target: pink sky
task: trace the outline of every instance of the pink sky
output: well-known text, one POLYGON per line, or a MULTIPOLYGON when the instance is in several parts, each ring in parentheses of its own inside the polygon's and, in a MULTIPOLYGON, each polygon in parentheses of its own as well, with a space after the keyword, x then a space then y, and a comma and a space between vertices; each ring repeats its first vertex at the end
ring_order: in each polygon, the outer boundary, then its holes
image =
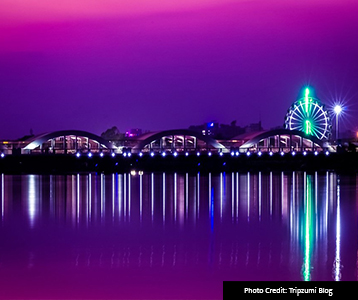
POLYGON ((339 98, 349 106, 342 125, 355 130, 358 125, 353 117, 358 111, 358 64, 357 57, 358 7, 353 0, 337 1, 194 1, 37 1, 3 0, 0 4, 0 110, 7 112, 0 120, 0 138, 15 138, 27 134, 31 128, 36 133, 61 129, 82 129, 98 134, 115 125, 122 131, 137 127, 151 130, 181 128, 214 120, 225 124, 237 119, 237 125, 246 125, 261 119, 265 128, 281 125, 288 107, 295 101, 304 86, 308 84, 315 88, 318 98, 328 106, 339 98))
MULTIPOLYGON (((152 13, 198 9, 225 3, 234 2, 233 0, 172 0, 168 1, 156 0, 100 0, 50 0, 2 0, 0 14, 1 22, 20 23, 42 21, 51 21, 68 19, 89 18, 117 17, 122 16, 135 16, 152 13)), ((247 2, 247 0, 236 0, 236 2, 247 2)))

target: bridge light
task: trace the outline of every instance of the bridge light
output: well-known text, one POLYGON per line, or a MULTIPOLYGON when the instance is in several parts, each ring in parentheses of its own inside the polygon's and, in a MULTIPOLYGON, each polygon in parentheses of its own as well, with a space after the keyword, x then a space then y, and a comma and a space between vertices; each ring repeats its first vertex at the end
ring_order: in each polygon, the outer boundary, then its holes
POLYGON ((186 151, 185 156, 188 156, 190 154, 187 152, 186 151))
POLYGON ((103 157, 104 155, 104 153, 102 151, 100 154, 100 157, 103 157))
POLYGON ((174 154, 174 157, 177 157, 178 153, 176 152, 174 152, 173 156, 174 154))
POLYGON ((304 150, 303 155, 306 156, 307 154, 306 150, 305 152, 304 150))
POLYGON ((239 151, 236 151, 236 156, 239 156, 239 151))
POLYGON ((92 153, 90 151, 88 154, 88 157, 92 158, 90 157, 92 157, 92 153))
POLYGON ((208 152, 208 156, 212 156, 212 153, 210 152, 208 152))
POLYGON ((260 150, 258 153, 258 156, 261 156, 262 154, 262 152, 260 150))
POLYGON ((231 156, 234 156, 235 154, 233 150, 231 153, 231 156))
POLYGON ((200 156, 200 152, 197 152, 197 156, 200 156))
POLYGON ((218 155, 223 156, 223 152, 219 152, 221 153, 218 155))
POLYGON ((2 157, 0 158, 2 158, 6 157, 5 156, 4 152, 3 154, 2 152, 0 156, 2 157))
POLYGON ((165 157, 166 155, 166 153, 164 152, 162 152, 162 156, 165 157))
POLYGON ((131 157, 131 153, 130 152, 126 155, 129 157, 131 157))
POLYGON ((115 153, 113 151, 111 155, 113 157, 115 157, 115 153))
POLYGON ((248 150, 246 154, 248 155, 246 156, 248 156, 252 155, 251 154, 250 150, 249 152, 248 150))
POLYGON ((296 152, 294 151, 292 151, 292 156, 295 156, 296 154, 296 152))
POLYGON ((76 155, 76 157, 80 157, 81 156, 80 152, 77 152, 76 155))
POLYGON ((327 157, 329 155, 329 151, 327 151, 325 153, 327 157))
POLYGON ((269 153, 270 156, 273 156, 273 152, 271 150, 269 153))
POLYGON ((141 153, 140 151, 139 156, 142 157, 143 155, 142 151, 141 153))
POLYGON ((125 153, 124 151, 123 156, 126 157, 127 155, 126 151, 125 153))
POLYGON ((316 157, 318 155, 318 151, 315 151, 314 154, 316 157))
POLYGON ((152 157, 154 157, 155 153, 154 155, 154 152, 151 152, 150 155, 152 157))
POLYGON ((285 154, 282 150, 281 155, 281 156, 285 156, 283 155, 285 154))

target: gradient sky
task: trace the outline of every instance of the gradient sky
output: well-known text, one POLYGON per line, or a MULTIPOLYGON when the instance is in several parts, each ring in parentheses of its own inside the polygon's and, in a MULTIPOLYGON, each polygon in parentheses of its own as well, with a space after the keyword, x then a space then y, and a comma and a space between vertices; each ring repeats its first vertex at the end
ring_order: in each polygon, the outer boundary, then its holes
POLYGON ((271 1, 263 0, 183 0, 179 1, 145 0, 71 0, 0 0, 0 139, 14 139, 29 133, 31 128, 36 135, 46 131, 66 129, 80 129, 98 134, 115 125, 123 132, 131 128, 154 130, 182 128, 215 120, 222 124, 237 120, 237 125, 246 125, 261 120, 265 129, 282 125, 287 109, 299 96, 306 85, 313 86, 318 98, 330 108, 335 101, 343 102, 346 108, 341 124, 346 129, 358 130, 358 94, 358 6, 355 0, 298 1, 286 0, 271 1))

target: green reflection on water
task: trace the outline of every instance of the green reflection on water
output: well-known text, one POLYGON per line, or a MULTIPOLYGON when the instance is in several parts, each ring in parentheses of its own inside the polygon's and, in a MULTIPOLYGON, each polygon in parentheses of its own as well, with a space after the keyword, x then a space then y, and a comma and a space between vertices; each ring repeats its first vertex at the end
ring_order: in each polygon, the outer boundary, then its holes
POLYGON ((313 235, 312 234, 314 222, 313 218, 312 209, 312 176, 308 175, 307 174, 306 178, 305 201, 304 226, 305 233, 304 254, 303 273, 303 277, 304 281, 311 281, 311 274, 310 270, 311 262, 311 251, 312 239, 313 235))

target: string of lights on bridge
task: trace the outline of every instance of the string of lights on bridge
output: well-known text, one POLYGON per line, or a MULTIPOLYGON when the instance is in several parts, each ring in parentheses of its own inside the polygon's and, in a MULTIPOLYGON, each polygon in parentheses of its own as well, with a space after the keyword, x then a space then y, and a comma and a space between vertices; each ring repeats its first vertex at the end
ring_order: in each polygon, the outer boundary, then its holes
MULTIPOLYGON (((303 156, 312 155, 317 156, 322 153, 328 157, 331 153, 327 150, 323 152, 313 151, 308 151, 298 152, 294 151, 288 152, 280 151, 282 152, 264 151, 253 152, 251 151, 242 152, 236 151, 232 151, 228 153, 219 152, 215 154, 209 151, 210 152, 203 153, 198 151, 194 153, 188 152, 181 153, 177 152, 160 152, 162 153, 151 152, 145 153, 141 152, 137 154, 134 154, 129 151, 125 151, 121 154, 117 154, 114 152, 108 154, 112 157, 120 157, 129 158, 133 156, 138 157, 145 157, 143 156, 152 157, 163 157, 170 156, 174 157, 183 156, 188 157, 203 156, 210 157, 215 156, 224 157, 235 157, 244 156, 248 157, 253 156, 260 157, 265 155, 270 157, 279 155, 281 156, 290 155, 294 157, 298 154, 302 154, 303 156)), ((89 152, 85 154, 80 152, 78 152, 74 155, 78 158, 85 156, 91 158, 95 156, 103 157, 106 155, 102 152, 96 154, 89 152)))

